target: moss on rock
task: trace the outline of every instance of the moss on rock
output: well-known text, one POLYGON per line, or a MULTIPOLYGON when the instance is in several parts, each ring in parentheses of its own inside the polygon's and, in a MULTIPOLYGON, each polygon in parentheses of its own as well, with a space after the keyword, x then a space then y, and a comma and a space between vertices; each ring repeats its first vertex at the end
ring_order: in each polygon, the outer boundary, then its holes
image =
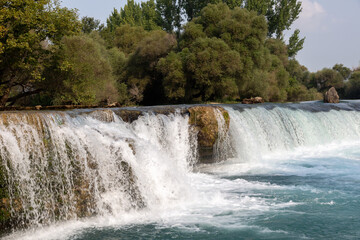
POLYGON ((217 117, 216 116, 215 110, 219 110, 223 117, 225 121, 225 128, 228 129, 230 122, 230 117, 228 113, 224 108, 217 106, 195 106, 188 109, 190 115, 189 119, 189 123, 197 133, 200 162, 203 163, 209 163, 213 162, 213 148, 218 138, 219 133, 217 117))

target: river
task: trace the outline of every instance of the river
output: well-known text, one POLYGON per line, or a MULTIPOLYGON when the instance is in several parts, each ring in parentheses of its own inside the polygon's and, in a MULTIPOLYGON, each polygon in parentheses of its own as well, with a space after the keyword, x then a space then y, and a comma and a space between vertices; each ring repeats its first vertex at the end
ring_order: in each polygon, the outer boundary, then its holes
MULTIPOLYGON (((85 110, 0 113, 0 157, 7 176, 13 215, 17 217, 18 225, 27 225, 7 235, 3 239, 333 239, 360 239, 360 101, 350 101, 337 104, 326 104, 315 102, 251 105, 223 105, 230 115, 230 126, 222 145, 213 150, 225 156, 225 160, 210 164, 197 164, 197 143, 189 125, 188 116, 178 111, 165 115, 147 112, 131 123, 125 122, 112 110, 98 111, 94 114, 87 114, 85 110), (21 202, 22 211, 17 211, 17 202, 21 202)), ((219 119, 219 128, 225 123, 219 119)))

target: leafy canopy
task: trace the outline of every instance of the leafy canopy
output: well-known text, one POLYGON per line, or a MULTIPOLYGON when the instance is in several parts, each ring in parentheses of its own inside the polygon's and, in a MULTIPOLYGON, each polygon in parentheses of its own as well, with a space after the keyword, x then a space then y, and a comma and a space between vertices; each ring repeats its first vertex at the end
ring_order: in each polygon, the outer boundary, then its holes
POLYGON ((56 1, 46 0, 40 0, 36 1, 30 0, 0 0, 0 85, 0 105, 4 106, 8 103, 14 103, 18 98, 41 91, 43 78, 42 74, 49 58, 56 49, 63 36, 77 34, 80 30, 80 25, 75 12, 65 8, 61 8, 56 1))

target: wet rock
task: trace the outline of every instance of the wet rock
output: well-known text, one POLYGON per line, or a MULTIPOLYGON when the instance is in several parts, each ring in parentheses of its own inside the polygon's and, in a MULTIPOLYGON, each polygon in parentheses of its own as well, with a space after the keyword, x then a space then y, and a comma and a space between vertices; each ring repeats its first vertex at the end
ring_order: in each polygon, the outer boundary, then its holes
POLYGON ((327 103, 339 103, 339 96, 335 88, 333 87, 332 87, 325 93, 324 98, 324 102, 327 103))
POLYGON ((126 122, 130 123, 136 120, 142 115, 142 111, 136 110, 119 109, 114 111, 114 113, 120 117, 124 122, 126 122))
POLYGON ((253 104, 264 103, 264 102, 263 98, 259 97, 254 97, 256 98, 251 97, 253 98, 246 98, 242 100, 242 103, 245 104, 253 104))
POLYGON ((119 169, 123 176, 120 181, 121 181, 121 185, 124 187, 124 191, 129 199, 130 204, 131 202, 131 207, 135 209, 140 209, 145 208, 146 204, 142 196, 137 184, 137 178, 134 174, 131 166, 126 162, 121 160, 120 165, 120 169, 119 169))
POLYGON ((103 122, 114 122, 114 117, 113 112, 109 109, 103 109, 99 110, 96 110, 89 113, 89 114, 91 117, 103 122))
POLYGON ((218 109, 222 115, 225 121, 226 129, 230 128, 229 127, 230 119, 228 112, 224 108, 217 106, 196 106, 188 109, 190 115, 189 122, 197 135, 199 155, 199 159, 201 163, 210 163, 214 162, 213 149, 219 134, 218 124, 215 112, 215 109, 218 109))

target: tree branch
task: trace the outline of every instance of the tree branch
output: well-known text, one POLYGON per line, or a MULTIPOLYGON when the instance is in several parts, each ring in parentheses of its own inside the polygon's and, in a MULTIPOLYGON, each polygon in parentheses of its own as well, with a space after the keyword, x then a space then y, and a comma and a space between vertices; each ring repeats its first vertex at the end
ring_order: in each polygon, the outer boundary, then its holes
POLYGON ((36 89, 36 90, 25 92, 19 94, 15 96, 11 97, 7 99, 7 102, 10 102, 10 105, 13 105, 18 99, 28 96, 41 92, 44 89, 36 89))

